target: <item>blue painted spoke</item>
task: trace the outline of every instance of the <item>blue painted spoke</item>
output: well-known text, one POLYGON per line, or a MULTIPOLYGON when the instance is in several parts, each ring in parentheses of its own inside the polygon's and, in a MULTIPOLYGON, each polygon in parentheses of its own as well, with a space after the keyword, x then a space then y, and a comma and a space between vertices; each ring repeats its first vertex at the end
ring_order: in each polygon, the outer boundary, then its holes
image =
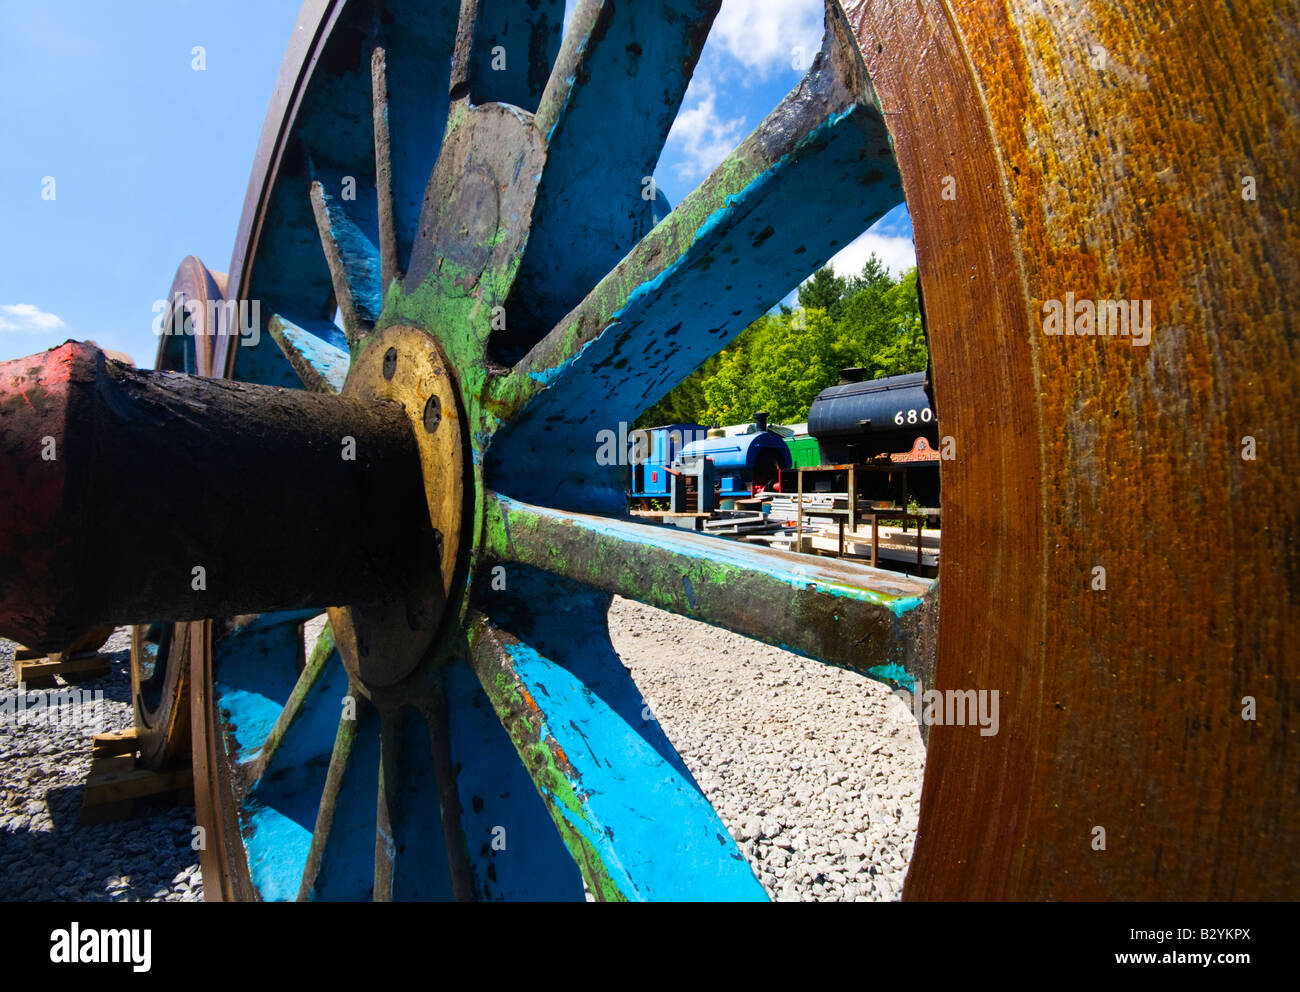
POLYGON ((910 687, 917 677, 929 684, 926 656, 918 650, 917 632, 935 616, 937 586, 930 581, 844 561, 776 551, 672 528, 537 507, 501 497, 487 505, 488 533, 496 535, 486 552, 501 561, 518 562, 834 664, 851 668, 892 686, 910 687))
POLYGON ((447 702, 449 759, 455 770, 454 790, 443 803, 454 810, 470 875, 470 889, 457 897, 490 901, 584 901, 581 875, 564 845, 533 782, 470 665, 461 660, 447 667, 443 674, 447 702))
POLYGON ((268 332, 267 321, 277 312, 304 329, 333 318, 335 290, 321 245, 310 196, 311 182, 320 180, 330 196, 343 197, 343 177, 354 180, 357 197, 374 199, 375 179, 374 132, 372 115, 371 48, 364 41, 373 32, 372 13, 365 4, 340 5, 331 32, 329 71, 315 71, 299 93, 296 110, 273 106, 262 139, 267 175, 253 173, 250 188, 265 188, 260 201, 248 201, 259 212, 250 245, 238 246, 232 274, 238 298, 259 303, 261 320, 256 341, 251 334, 238 343, 231 378, 301 389, 298 375, 268 332))
POLYGON ((234 762, 252 761, 270 736, 299 680, 298 666, 301 652, 300 624, 320 612, 313 609, 261 614, 251 621, 233 627, 214 649, 213 691, 228 727, 227 750, 234 762))
POLYGON ((663 736, 625 667, 609 645, 604 613, 609 600, 553 580, 529 580, 526 609, 506 600, 473 622, 471 655, 474 668, 590 890, 600 900, 761 900, 767 897, 728 832, 679 759, 669 760, 658 743, 663 736))
POLYGON ((335 325, 322 321, 315 322, 310 330, 300 327, 277 313, 268 323, 268 331, 292 365, 306 390, 336 394, 341 391, 349 369, 350 357, 344 337, 335 325))
MULTIPOLYGON (((259 321, 240 339, 231 378, 301 389, 300 378, 270 332, 269 321, 276 313, 303 329, 313 329, 332 322, 335 306, 335 289, 312 202, 311 183, 315 176, 305 174, 282 179, 271 198, 269 229, 262 233, 262 248, 243 299, 256 302, 259 321)), ((367 181, 364 174, 356 179, 360 190, 367 181)), ((373 200, 373 177, 369 181, 373 200)), ((250 319, 255 313, 249 308, 247 315, 250 319)))
POLYGON ((250 877, 261 899, 268 901, 294 900, 298 895, 311 847, 344 697, 349 690, 346 674, 328 633, 322 636, 275 728, 255 761, 245 767, 245 779, 255 782, 245 798, 241 821, 250 877))
POLYGON ((449 68, 455 42, 458 0, 404 0, 386 5, 379 46, 372 55, 372 96, 379 209, 380 246, 383 259, 383 285, 387 287, 404 272, 415 240, 426 184, 437 158, 449 108, 449 68))
MULTIPOLYGON (((325 676, 333 669, 341 670, 341 661, 336 649, 331 626, 327 622, 311 654, 305 662, 270 729, 254 753, 249 756, 244 774, 250 783, 260 780, 275 760, 278 750, 306 712, 321 702, 323 688, 332 681, 325 676)), ((280 642, 279 657, 272 663, 262 645, 256 645, 251 656, 251 665, 288 669, 295 663, 300 647, 296 636, 280 642)), ((248 672, 245 668, 237 674, 229 673, 225 678, 242 677, 248 672)), ((291 614, 295 628, 302 622, 298 614, 291 614)), ((331 733, 335 722, 332 716, 325 726, 331 733)), ((332 687, 339 688, 339 682, 335 679, 332 687)), ((300 760, 311 755, 306 755, 296 755, 300 760)))
POLYGON ((377 817, 374 844, 374 866, 373 899, 377 902, 391 902, 393 898, 393 873, 397 847, 394 835, 397 817, 395 809, 399 787, 399 733, 398 718, 393 714, 385 714, 381 716, 377 817))
POLYGON ((491 488, 535 502, 581 509, 608 509, 612 495, 624 488, 623 468, 600 471, 594 463, 597 432, 631 421, 903 198, 901 185, 887 131, 859 55, 842 17, 833 17, 825 46, 808 75, 756 132, 656 228, 515 367, 514 402, 527 405, 494 440, 487 468, 491 488))
POLYGON ((423 711, 409 706, 399 712, 382 714, 377 822, 374 843, 374 901, 451 901, 455 896, 440 802, 441 785, 423 711))
POLYGON ((565 0, 463 0, 461 10, 452 79, 452 91, 455 98, 467 97, 473 105, 495 102, 510 104, 531 113, 538 107, 560 46, 565 0))
POLYGON ((547 155, 530 232, 513 295, 518 304, 506 308, 511 312, 511 340, 518 356, 554 326, 651 229, 655 190, 651 178, 721 0, 671 0, 656 4, 585 0, 578 6, 535 120, 547 143, 547 155), (616 121, 617 139, 611 141, 610 124, 616 121))
POLYGON ((314 826, 297 897, 299 901, 310 901, 315 895, 322 861, 329 838, 345 773, 350 762, 356 738, 357 719, 340 719, 337 724, 337 730, 314 826))
POLYGON ((321 245, 330 271, 335 298, 349 343, 354 344, 370 334, 382 308, 383 292, 377 223, 378 211, 374 190, 357 191, 357 200, 349 201, 327 191, 320 180, 312 183, 310 194, 321 245))
POLYGON ((346 8, 334 33, 357 37, 357 45, 338 44, 328 72, 312 74, 265 209, 267 214, 243 296, 261 304, 260 342, 248 335, 236 353, 234 378, 297 387, 299 379, 266 323, 272 312, 332 345, 329 333, 318 330, 330 322, 337 305, 351 344, 364 337, 380 314, 384 289, 408 258, 417 228, 425 182, 436 159, 447 116, 449 65, 456 20, 455 1, 394 0, 375 24, 360 3, 346 8), (381 46, 372 45, 377 26, 381 46))
MULTIPOLYGON (((400 728, 393 735, 394 768, 389 771, 386 759, 381 763, 381 774, 386 778, 385 795, 390 811, 391 834, 393 845, 391 896, 394 900, 444 901, 456 898, 472 898, 468 885, 460 893, 450 865, 453 858, 464 863, 464 845, 459 829, 452 830, 456 840, 449 844, 440 798, 445 788, 453 788, 449 761, 440 775, 437 753, 438 739, 431 731, 429 712, 409 706, 401 712, 400 728)), ((377 883, 376 899, 381 897, 377 883)))

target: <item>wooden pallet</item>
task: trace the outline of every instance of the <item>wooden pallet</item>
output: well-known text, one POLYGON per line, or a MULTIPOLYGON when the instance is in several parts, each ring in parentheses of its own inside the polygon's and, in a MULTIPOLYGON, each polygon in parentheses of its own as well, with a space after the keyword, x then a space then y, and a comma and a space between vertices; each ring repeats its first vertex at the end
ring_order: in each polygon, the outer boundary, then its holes
POLYGON ((54 676, 58 675, 70 680, 91 679, 109 675, 111 656, 94 651, 71 655, 58 654, 47 656, 28 648, 20 647, 14 652, 14 671, 19 684, 26 683, 28 689, 46 689, 55 686, 54 676))
POLYGON ((169 796, 179 802, 192 800, 193 788, 192 769, 187 758, 168 769, 154 770, 143 767, 138 761, 138 746, 135 727, 124 731, 95 735, 92 742, 92 765, 85 784, 81 824, 97 824, 130 819, 135 813, 138 800, 169 796))

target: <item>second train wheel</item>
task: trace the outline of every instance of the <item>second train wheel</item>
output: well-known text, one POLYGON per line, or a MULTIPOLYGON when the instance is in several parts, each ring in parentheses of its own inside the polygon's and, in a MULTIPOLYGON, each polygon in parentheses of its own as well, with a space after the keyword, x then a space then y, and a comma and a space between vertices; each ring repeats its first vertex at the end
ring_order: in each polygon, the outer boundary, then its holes
MULTIPOLYGON (((191 623, 157 622, 133 627, 130 654, 134 719, 141 761, 149 768, 160 769, 190 753, 189 643, 191 623)), ((191 256, 179 265, 159 319, 160 340, 154 367, 159 370, 206 376, 213 375, 212 359, 226 286, 226 275, 209 271, 199 259, 191 256)))

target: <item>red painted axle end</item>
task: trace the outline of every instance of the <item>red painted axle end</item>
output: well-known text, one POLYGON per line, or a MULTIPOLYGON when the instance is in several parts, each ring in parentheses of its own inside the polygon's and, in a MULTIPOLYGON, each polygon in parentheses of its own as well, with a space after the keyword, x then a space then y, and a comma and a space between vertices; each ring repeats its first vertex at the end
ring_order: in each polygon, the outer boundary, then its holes
POLYGON ((56 616, 74 577, 77 559, 74 536, 80 529, 72 525, 85 509, 69 500, 68 470, 76 461, 69 449, 68 425, 77 383, 93 383, 103 356, 93 346, 70 341, 43 354, 0 363, 0 527, 0 631, 36 648, 55 650, 67 645, 49 642, 45 634, 58 628, 56 616))

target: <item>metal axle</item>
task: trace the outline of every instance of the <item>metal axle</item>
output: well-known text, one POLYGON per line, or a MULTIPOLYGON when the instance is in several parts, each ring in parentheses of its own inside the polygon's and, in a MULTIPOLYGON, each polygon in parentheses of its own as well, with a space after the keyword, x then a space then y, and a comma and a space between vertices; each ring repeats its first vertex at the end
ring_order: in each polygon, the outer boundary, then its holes
POLYGON ((412 549, 426 546, 430 526, 418 450, 410 420, 400 405, 160 372, 138 371, 105 358, 92 346, 69 342, 44 354, 0 364, 0 633, 40 649, 57 650, 94 625, 184 620, 378 600, 408 587, 423 566, 412 549))

